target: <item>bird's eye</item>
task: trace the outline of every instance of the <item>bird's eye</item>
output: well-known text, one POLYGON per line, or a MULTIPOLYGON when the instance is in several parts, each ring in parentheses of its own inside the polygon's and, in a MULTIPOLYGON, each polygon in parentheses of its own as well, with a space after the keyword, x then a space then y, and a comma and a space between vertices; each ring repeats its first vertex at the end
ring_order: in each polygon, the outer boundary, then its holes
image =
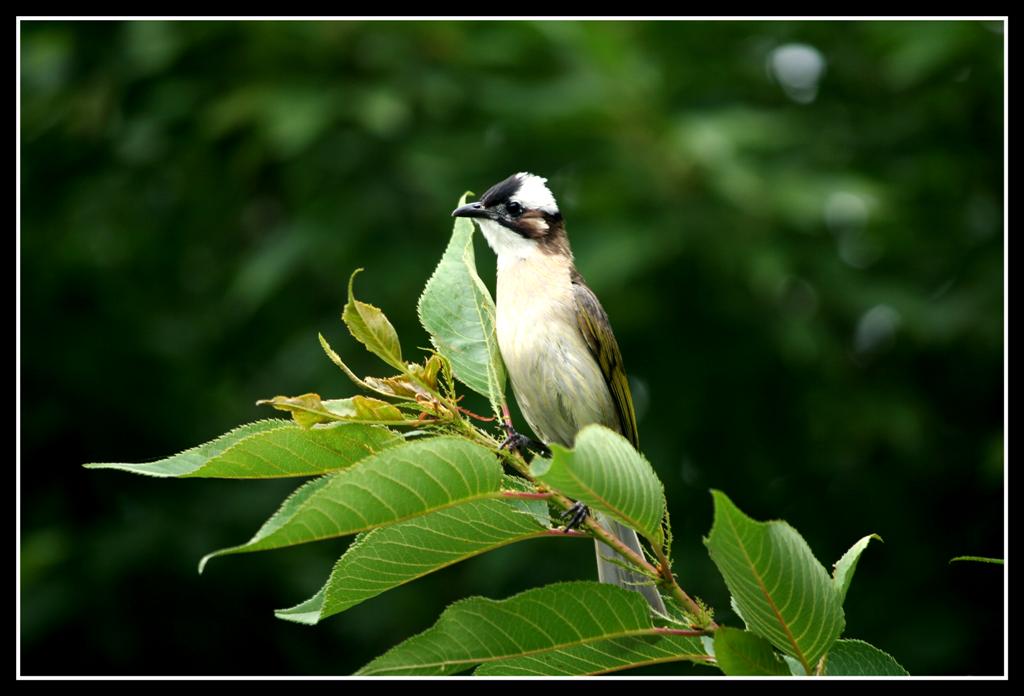
POLYGON ((506 210, 510 216, 515 217, 520 216, 523 212, 523 206, 519 203, 515 201, 510 201, 506 206, 506 210))

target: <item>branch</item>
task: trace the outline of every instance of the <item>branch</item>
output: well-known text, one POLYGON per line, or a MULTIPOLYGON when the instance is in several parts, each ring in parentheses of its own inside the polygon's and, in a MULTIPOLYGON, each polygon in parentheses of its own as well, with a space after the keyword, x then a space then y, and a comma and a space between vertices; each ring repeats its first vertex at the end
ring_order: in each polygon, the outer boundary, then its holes
POLYGON ((700 637, 706 635, 710 635, 712 632, 708 630, 696 630, 678 629, 666 627, 654 627, 652 630, 656 633, 668 635, 676 635, 690 637, 700 637))
MULTIPOLYGON (((660 580, 659 584, 667 587, 673 596, 697 619, 708 613, 682 589, 671 570, 670 564, 662 549, 654 547, 654 552, 660 564, 656 567, 640 554, 636 553, 598 523, 591 514, 585 519, 585 525, 592 535, 614 549, 644 574, 652 578, 660 580)), ((470 427, 465 431, 479 443, 493 450, 512 468, 535 485, 540 494, 555 503, 564 510, 569 510, 575 504, 569 498, 541 483, 535 480, 530 471, 529 466, 520 454, 501 449, 498 441, 487 433, 460 418, 459 421, 470 427)), ((719 626, 712 620, 705 628, 712 631, 719 626)), ((507 406, 504 406, 504 415, 508 418, 507 406)), ((566 534, 562 531, 551 530, 559 534, 566 534)))
MULTIPOLYGON (((688 608, 691 614, 698 619, 707 614, 707 610, 703 608, 682 589, 671 570, 670 562, 661 548, 651 545, 659 563, 659 574, 664 584, 668 586, 674 597, 688 608)), ((718 627, 717 623, 711 620, 706 628, 712 631, 718 627)))
POLYGON ((536 492, 507 490, 502 490, 501 493, 502 497, 517 499, 550 499, 552 494, 545 492, 536 492))

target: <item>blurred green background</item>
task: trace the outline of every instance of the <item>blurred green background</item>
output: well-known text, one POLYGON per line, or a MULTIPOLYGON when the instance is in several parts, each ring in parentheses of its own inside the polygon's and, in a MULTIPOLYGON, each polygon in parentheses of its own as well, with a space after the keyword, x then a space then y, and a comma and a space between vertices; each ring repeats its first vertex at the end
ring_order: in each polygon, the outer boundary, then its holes
MULTIPOLYGON (((524 169, 546 176, 562 207, 579 267, 610 313, 633 382, 643 448, 667 486, 681 584, 713 605, 721 622, 738 623, 701 540, 712 524, 709 488, 721 488, 752 517, 788 519, 827 567, 867 532, 885 538, 865 553, 847 602, 847 634, 889 651, 914 674, 996 674, 1002 672, 1003 569, 947 561, 959 554, 1003 555, 1003 29, 999 22, 21 22, 21 659, 24 674, 344 674, 433 622, 446 604, 473 593, 498 598, 550 581, 595 577, 591 543, 537 542, 488 554, 374 599, 313 629, 276 620, 271 611, 303 601, 321 585, 347 539, 218 560, 200 577, 195 566, 204 552, 246 540, 298 481, 159 480, 80 468, 83 462, 157 459, 273 413, 253 402, 279 394, 351 395, 354 388, 321 352, 315 335, 321 331, 359 374, 383 373, 338 321, 348 275, 360 265, 359 295, 386 310, 409 351, 428 342, 413 309, 446 243, 457 198, 524 169)), ((493 288, 494 256, 478 239, 480 273, 493 288)), ((659 670, 693 674, 685 664, 659 670)))

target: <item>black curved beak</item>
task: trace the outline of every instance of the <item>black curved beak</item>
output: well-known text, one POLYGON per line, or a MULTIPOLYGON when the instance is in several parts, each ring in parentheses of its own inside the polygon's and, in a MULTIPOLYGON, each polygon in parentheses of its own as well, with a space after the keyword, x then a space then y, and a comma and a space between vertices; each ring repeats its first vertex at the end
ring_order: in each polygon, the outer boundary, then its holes
POLYGON ((483 218, 490 218, 491 216, 489 212, 484 208, 483 203, 475 202, 459 207, 452 212, 452 217, 483 218))

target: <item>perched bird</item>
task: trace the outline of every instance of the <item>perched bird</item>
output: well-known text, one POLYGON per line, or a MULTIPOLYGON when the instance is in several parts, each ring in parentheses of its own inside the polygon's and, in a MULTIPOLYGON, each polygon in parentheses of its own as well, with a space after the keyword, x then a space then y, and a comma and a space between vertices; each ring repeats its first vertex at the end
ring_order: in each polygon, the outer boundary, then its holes
MULTIPOLYGON (((621 354, 604 309, 575 267, 562 216, 545 179, 522 171, 491 187, 478 201, 458 208, 451 215, 474 219, 497 258, 497 292, 496 325, 498 343, 520 410, 536 436, 544 442, 572 447, 578 431, 586 425, 597 422, 619 432, 639 448, 635 413, 621 354)), ((642 592, 655 611, 666 612, 660 595, 644 576, 630 571, 606 559, 618 553, 600 541, 595 541, 599 580, 642 592)), ((644 555, 635 531, 598 513, 597 521, 640 555, 644 555)))

